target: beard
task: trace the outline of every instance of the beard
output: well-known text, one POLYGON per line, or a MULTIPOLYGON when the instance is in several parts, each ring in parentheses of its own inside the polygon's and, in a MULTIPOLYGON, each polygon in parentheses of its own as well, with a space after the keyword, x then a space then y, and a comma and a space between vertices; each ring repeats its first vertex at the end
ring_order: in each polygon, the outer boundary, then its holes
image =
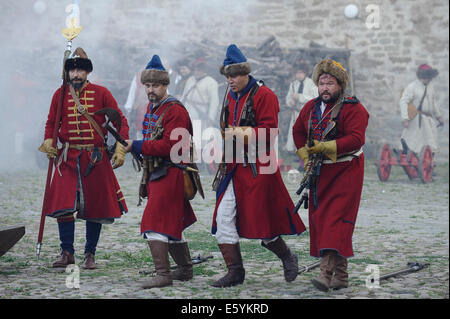
POLYGON ((160 102, 162 100, 163 96, 160 96, 156 94, 148 94, 148 98, 150 102, 154 104, 160 102))
POLYGON ((335 103, 339 98, 341 94, 341 92, 337 92, 333 94, 332 94, 327 91, 320 93, 319 95, 323 102, 328 104, 331 103, 335 103), (325 98, 324 99, 324 95, 329 95, 325 98))
POLYGON ((84 80, 77 78, 73 78, 75 79, 70 80, 70 84, 74 87, 74 89, 78 90, 82 88, 85 82, 84 80))

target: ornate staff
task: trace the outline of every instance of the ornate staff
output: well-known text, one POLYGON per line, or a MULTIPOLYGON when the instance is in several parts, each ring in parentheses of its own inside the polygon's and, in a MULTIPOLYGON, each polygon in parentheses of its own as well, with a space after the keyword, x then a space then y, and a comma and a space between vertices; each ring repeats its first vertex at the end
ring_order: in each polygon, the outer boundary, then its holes
MULTIPOLYGON (((78 36, 81 31, 82 27, 76 24, 77 20, 76 17, 72 17, 67 25, 62 31, 63 36, 67 39, 66 49, 64 53, 63 63, 62 78, 63 82, 61 86, 61 92, 60 97, 57 108, 55 126, 53 133, 53 143, 52 145, 55 149, 57 146, 57 140, 62 114, 62 110, 68 76, 65 72, 64 67, 66 61, 71 54, 72 44, 72 40, 78 36)), ((36 254, 38 259, 39 259, 42 243, 43 233, 44 229, 45 221, 46 204, 53 170, 54 158, 51 158, 49 161, 46 183, 44 194, 38 237, 37 244, 37 249, 36 254)), ((77 2, 74 6, 78 6, 77 2)))

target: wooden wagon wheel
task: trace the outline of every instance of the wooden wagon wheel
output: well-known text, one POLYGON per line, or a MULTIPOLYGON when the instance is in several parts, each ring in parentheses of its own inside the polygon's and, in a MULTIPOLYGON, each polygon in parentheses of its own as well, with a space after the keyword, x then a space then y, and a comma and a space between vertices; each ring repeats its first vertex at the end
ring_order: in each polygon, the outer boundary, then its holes
POLYGON ((434 164, 433 154, 430 147, 428 146, 424 146, 426 147, 423 147, 420 153, 419 160, 418 172, 421 179, 423 183, 430 183, 432 179, 434 164))
POLYGON ((384 144, 379 155, 377 164, 377 170, 378 176, 381 181, 386 181, 389 177, 391 169, 391 163, 392 153, 389 145, 388 144, 384 144))

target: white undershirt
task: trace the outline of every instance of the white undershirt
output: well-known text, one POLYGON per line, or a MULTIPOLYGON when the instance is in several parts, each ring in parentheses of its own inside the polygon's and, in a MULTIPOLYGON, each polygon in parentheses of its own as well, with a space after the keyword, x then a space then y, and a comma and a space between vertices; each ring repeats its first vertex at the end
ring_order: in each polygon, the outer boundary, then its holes
POLYGON ((321 111, 321 115, 323 115, 324 111, 326 107, 326 106, 322 100, 320 107, 321 111))

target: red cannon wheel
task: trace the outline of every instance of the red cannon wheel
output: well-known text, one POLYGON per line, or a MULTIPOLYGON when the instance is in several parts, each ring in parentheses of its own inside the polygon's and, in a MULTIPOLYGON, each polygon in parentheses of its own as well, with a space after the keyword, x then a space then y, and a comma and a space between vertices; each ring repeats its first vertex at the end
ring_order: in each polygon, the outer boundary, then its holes
POLYGON ((407 156, 406 154, 406 159, 407 163, 403 163, 403 162, 400 163, 405 172, 410 180, 411 180, 418 177, 419 175, 418 170, 419 164, 419 160, 417 156, 414 152, 410 151, 409 150, 407 156))
POLYGON ((420 153, 419 159, 419 163, 418 172, 421 179, 423 183, 430 183, 432 179, 434 164, 433 154, 430 147, 428 146, 424 146, 426 147, 423 147, 420 153))
POLYGON ((377 169, 378 176, 381 181, 386 181, 389 177, 391 169, 391 163, 392 153, 389 145, 385 144, 382 148, 378 158, 378 162, 377 169))

